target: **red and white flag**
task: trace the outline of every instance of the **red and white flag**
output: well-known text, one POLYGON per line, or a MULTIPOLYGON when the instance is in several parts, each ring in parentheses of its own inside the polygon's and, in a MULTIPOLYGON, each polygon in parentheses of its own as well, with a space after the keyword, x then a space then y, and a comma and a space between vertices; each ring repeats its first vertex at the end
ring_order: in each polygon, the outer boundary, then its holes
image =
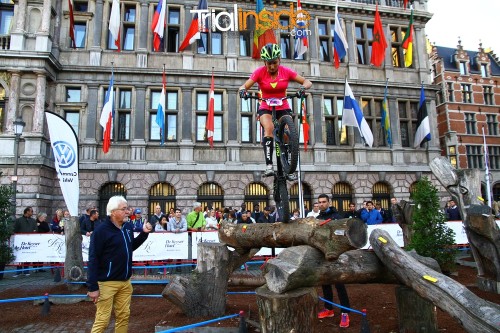
POLYGON ((212 73, 211 86, 209 96, 209 101, 208 114, 206 123, 207 139, 209 143, 211 148, 213 148, 214 126, 214 102, 215 104, 214 95, 214 76, 212 71, 212 73))
POLYGON ((73 8, 73 0, 68 0, 69 10, 69 18, 70 22, 69 29, 69 36, 71 40, 72 44, 71 45, 72 48, 76 48, 75 33, 74 17, 73 8))
MULTIPOLYGON (((179 52, 182 52, 185 48, 193 43, 197 40, 201 38, 201 34, 200 31, 206 31, 205 23, 201 19, 197 13, 193 17, 191 24, 187 33, 184 39, 179 48, 179 52)), ((208 10, 207 0, 200 0, 198 6, 197 10, 208 10)))
POLYGON ((112 6, 110 18, 109 23, 109 30, 113 38, 114 43, 118 50, 119 51, 121 51, 120 34, 120 0, 113 0, 112 2, 112 6))
POLYGON ((158 51, 160 47, 161 43, 163 39, 166 22, 165 18, 166 16, 166 0, 159 0, 156 10, 154 14, 151 27, 154 35, 153 43, 154 51, 158 51))
POLYGON ((108 153, 111 142, 111 134, 114 115, 114 76, 112 72, 109 86, 106 94, 102 111, 99 122, 103 129, 103 152, 108 153))

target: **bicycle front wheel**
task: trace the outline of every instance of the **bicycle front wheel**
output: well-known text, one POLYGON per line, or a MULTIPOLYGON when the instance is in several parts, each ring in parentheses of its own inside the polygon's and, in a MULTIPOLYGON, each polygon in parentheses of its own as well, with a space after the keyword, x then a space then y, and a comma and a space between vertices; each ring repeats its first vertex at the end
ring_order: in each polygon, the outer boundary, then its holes
POLYGON ((275 177, 273 187, 273 194, 276 205, 277 214, 279 218, 279 220, 285 223, 289 222, 290 216, 289 197, 286 183, 286 179, 280 179, 277 177, 275 177))
POLYGON ((285 115, 280 118, 279 122, 278 135, 278 143, 280 150, 280 158, 283 170, 286 174, 291 174, 295 172, 298 164, 299 142, 298 133, 294 123, 292 117, 288 115, 285 115))

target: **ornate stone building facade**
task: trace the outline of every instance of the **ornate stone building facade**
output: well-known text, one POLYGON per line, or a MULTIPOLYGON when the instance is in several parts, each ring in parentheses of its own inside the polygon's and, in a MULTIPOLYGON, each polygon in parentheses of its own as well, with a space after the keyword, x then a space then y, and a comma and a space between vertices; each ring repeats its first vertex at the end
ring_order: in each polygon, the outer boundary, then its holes
MULTIPOLYGON (((198 1, 168 1, 164 41, 159 52, 154 52, 151 24, 157 1, 121 1, 120 10, 121 52, 117 52, 108 29, 112 1, 92 0, 74 0, 76 48, 70 48, 68 2, 59 0, 8 0, 2 2, 1 9, 12 21, 0 31, 0 106, 1 110, 0 163, 3 173, 1 183, 9 183, 13 174, 14 146, 13 122, 19 115, 27 124, 21 138, 18 176, 17 213, 30 204, 37 211, 53 212, 64 204, 57 181, 44 113, 51 110, 71 123, 78 136, 80 149, 80 208, 97 203, 102 214, 108 197, 117 193, 125 194, 131 206, 145 208, 149 213, 158 202, 164 211, 175 205, 189 210, 194 200, 218 206, 239 206, 242 202, 272 204, 272 179, 261 178, 263 155, 255 112, 257 105, 238 99, 237 89, 261 63, 251 58, 253 32, 251 28, 224 32, 215 29, 202 34, 202 42, 195 43, 179 54, 178 48, 191 22, 190 10, 196 7, 198 1), (108 154, 102 152, 102 131, 99 120, 112 70, 114 74, 116 105, 112 144, 108 154), (161 145, 155 118, 160 92, 164 64, 167 78, 166 143, 161 145), (215 82, 215 126, 214 149, 210 149, 204 137, 204 131, 212 70, 215 82)), ((308 31, 309 49, 302 59, 293 59, 294 42, 293 29, 282 29, 293 22, 292 1, 266 2, 266 8, 276 14, 282 27, 274 32, 283 50, 282 64, 293 68, 313 82, 306 101, 310 135, 307 151, 301 150, 301 175, 307 207, 321 193, 333 194, 334 204, 343 210, 348 203, 375 198, 387 206, 390 196, 408 199, 412 184, 424 175, 432 178, 428 164, 430 160, 440 154, 435 111, 435 88, 431 85, 430 68, 426 51, 425 25, 432 15, 427 11, 427 0, 415 1, 413 65, 404 67, 402 42, 409 20, 410 10, 402 8, 403 0, 381 0, 379 8, 388 45, 384 65, 380 68, 369 65, 375 8, 375 0, 339 1, 339 11, 349 47, 347 56, 337 70, 332 65, 334 7, 332 1, 318 0, 301 6, 310 16, 308 31), (361 107, 375 137, 373 148, 365 146, 355 129, 341 126, 344 85, 346 77, 361 107), (413 149, 421 82, 425 87, 433 139, 420 149, 413 149), (388 103, 393 141, 392 146, 386 142, 381 127, 381 108, 387 78, 388 80, 388 103)), ((244 13, 256 10, 254 1, 234 2, 219 0, 208 2, 213 12, 244 13)), ((293 206, 297 205, 298 187, 296 183, 289 183, 293 206)), ((294 101, 295 115, 299 108, 294 101)))

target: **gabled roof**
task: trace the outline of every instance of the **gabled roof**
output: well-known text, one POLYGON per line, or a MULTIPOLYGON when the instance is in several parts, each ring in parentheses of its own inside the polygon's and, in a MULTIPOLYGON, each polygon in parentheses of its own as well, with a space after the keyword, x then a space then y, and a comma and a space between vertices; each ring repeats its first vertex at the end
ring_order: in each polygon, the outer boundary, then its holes
MULTIPOLYGON (((436 46, 437 55, 443 59, 444 67, 446 71, 454 71, 459 72, 459 69, 456 64, 454 57, 455 53, 458 50, 455 48, 436 46)), ((481 74, 480 70, 476 63, 476 57, 478 52, 474 51, 464 50, 469 57, 470 61, 470 74, 481 74)), ((500 65, 491 52, 487 54, 490 60, 491 74, 493 76, 500 76, 500 65)))

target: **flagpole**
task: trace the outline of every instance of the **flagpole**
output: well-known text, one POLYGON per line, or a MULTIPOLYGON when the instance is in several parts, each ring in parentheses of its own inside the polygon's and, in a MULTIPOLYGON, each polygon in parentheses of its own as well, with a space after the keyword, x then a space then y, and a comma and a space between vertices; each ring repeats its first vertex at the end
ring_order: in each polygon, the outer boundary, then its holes
POLYGON ((164 145, 165 139, 165 124, 166 118, 165 116, 167 103, 166 82, 166 77, 165 68, 165 64, 163 64, 162 83, 162 90, 165 90, 165 93, 163 97, 164 99, 164 103, 165 109, 163 110, 162 111, 164 115, 163 120, 163 128, 160 129, 160 135, 161 145, 164 145))
MULTIPOLYGON (((303 195, 302 183, 301 174, 301 165, 300 154, 300 150, 299 148, 298 158, 297 156, 298 164, 298 185, 299 203, 300 215, 303 219, 305 214, 303 195)), ((303 95, 299 100, 300 102, 300 110, 298 120, 298 136, 300 139, 301 121, 302 123, 303 106, 302 99, 304 99, 303 95)))
POLYGON ((486 193, 488 205, 490 208, 492 207, 491 196, 490 180, 489 171, 489 159, 484 130, 484 126, 483 124, 482 130, 484 149, 485 169, 485 175, 486 189, 487 195, 486 193))

